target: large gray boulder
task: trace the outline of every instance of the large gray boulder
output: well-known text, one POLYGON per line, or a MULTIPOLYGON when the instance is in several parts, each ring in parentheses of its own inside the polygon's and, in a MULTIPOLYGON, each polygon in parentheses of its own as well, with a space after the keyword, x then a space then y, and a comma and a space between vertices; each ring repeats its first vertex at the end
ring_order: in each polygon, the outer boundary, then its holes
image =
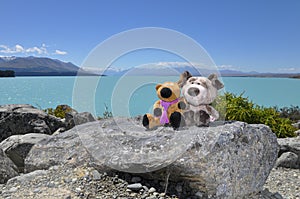
MULTIPOLYGON (((145 178, 155 180, 159 179, 182 183, 190 188, 195 196, 206 198, 241 198, 249 194, 261 191, 268 176, 276 161, 278 150, 278 145, 276 137, 269 127, 262 125, 251 125, 240 122, 235 122, 222 125, 212 124, 212 127, 206 128, 193 127, 177 131, 167 127, 162 127, 152 131, 145 131, 140 121, 123 118, 112 119, 93 122, 80 125, 57 136, 52 137, 35 145, 30 152, 25 161, 25 167, 27 171, 39 169, 45 169, 55 164, 61 164, 72 163, 76 164, 89 163, 96 164, 101 171, 118 170, 129 173, 138 173, 145 178)), ((188 196, 182 194, 183 198, 188 196)))
POLYGON ((25 172, 31 172, 36 170, 40 170, 47 169, 52 166, 62 164, 81 165, 85 163, 89 163, 92 162, 92 158, 89 154, 87 150, 83 146, 81 141, 76 131, 76 126, 75 128, 57 135, 53 136, 34 145, 31 150, 28 154, 25 160, 25 172))
POLYGON ((298 136, 299 137, 289 138, 282 138, 278 139, 278 142, 280 146, 279 155, 279 157, 276 163, 276 166, 279 167, 284 167, 289 168, 300 169, 300 137, 298 136))
POLYGON ((95 121, 95 119, 92 114, 88 112, 84 112, 78 113, 78 111, 77 111, 69 106, 70 105, 59 105, 55 108, 64 112, 65 112, 65 116, 64 120, 65 120, 66 129, 68 130, 72 128, 76 125, 78 125, 89 122, 95 121))
POLYGON ((51 134, 61 127, 64 127, 65 125, 60 119, 53 116, 47 114, 43 111, 36 108, 30 105, 18 104, 13 104, 11 105, 6 105, 0 106, 0 142, 5 139, 12 135, 32 133, 36 133, 51 134))
POLYGON ((65 121, 67 129, 68 130, 72 128, 76 125, 84 124, 84 123, 96 121, 92 114, 88 112, 84 112, 78 113, 77 111, 73 110, 71 111, 66 113, 65 117, 65 121))
POLYGON ((299 168, 299 160, 298 155, 292 152, 286 152, 284 153, 277 159, 276 164, 275 166, 277 167, 281 167, 297 169, 299 168))
POLYGON ((0 143, 0 149, 2 149, 6 154, 14 163, 18 168, 20 172, 23 172, 24 168, 24 161, 26 157, 33 145, 34 145, 40 141, 49 137, 51 135, 32 133, 28 133, 30 134, 20 135, 14 135, 4 140, 0 143))
POLYGON ((18 175, 17 168, 14 164, 6 155, 3 151, 4 150, 0 149, 0 183, 4 183, 11 178, 12 178, 18 175))

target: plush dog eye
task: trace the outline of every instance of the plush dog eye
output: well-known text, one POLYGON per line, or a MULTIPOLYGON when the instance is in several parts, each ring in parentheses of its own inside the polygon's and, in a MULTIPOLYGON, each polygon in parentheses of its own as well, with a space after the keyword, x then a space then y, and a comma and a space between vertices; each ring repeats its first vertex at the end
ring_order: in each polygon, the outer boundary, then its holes
POLYGON ((194 84, 194 82, 191 82, 191 84, 194 84))
POLYGON ((197 83, 197 85, 200 85, 200 83, 197 83))

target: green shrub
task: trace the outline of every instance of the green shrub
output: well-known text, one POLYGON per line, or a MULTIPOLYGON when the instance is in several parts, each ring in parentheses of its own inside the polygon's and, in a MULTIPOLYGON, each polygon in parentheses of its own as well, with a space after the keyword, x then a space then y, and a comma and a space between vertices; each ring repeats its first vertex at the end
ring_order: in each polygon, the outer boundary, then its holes
POLYGON ((47 113, 51 115, 53 115, 57 117, 62 118, 62 119, 65 118, 66 113, 68 113, 72 111, 72 108, 67 105, 58 105, 55 109, 51 108, 48 108, 44 110, 47 113))
POLYGON ((295 136, 296 127, 295 129, 292 125, 292 121, 288 118, 281 117, 281 114, 277 109, 273 108, 266 108, 255 104, 246 97, 243 97, 243 93, 237 96, 237 95, 228 92, 223 95, 220 95, 213 104, 220 114, 220 119, 225 118, 225 120, 234 120, 246 122, 250 124, 257 124, 261 123, 269 126, 274 133, 275 133, 277 137, 291 137, 295 136))

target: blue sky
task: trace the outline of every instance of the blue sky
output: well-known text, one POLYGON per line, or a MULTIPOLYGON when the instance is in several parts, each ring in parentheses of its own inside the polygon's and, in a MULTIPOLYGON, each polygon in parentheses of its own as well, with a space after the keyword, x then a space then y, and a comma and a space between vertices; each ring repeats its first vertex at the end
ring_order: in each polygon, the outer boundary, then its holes
MULTIPOLYGON (((27 56, 31 55, 51 57, 81 65, 84 60, 91 50, 106 39, 113 35, 133 28, 152 27, 161 27, 176 30, 192 38, 205 48, 217 65, 224 69, 233 69, 245 71, 274 72, 300 72, 300 0, 243 0, 228 0, 224 1, 208 0, 189 0, 183 1, 163 0, 93 0, 88 1, 78 0, 74 1, 68 0, 0 0, 0 17, 1 21, 0 30, 0 56, 27 56)), ((131 59, 124 59, 124 65, 136 64, 130 63, 131 59)), ((157 60, 155 53, 149 53, 148 57, 155 55, 157 60)), ((164 59, 164 61, 174 61, 170 56, 170 60, 164 59)), ((136 58, 141 59, 142 55, 136 58)), ((121 61, 118 65, 122 65, 121 61)))

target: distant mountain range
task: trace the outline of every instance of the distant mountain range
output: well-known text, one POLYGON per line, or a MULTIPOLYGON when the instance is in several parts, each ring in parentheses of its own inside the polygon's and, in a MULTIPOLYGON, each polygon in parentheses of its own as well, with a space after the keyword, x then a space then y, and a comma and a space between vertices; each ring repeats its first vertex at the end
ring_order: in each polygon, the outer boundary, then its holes
POLYGON ((188 71, 195 76, 199 76, 202 75, 206 76, 212 73, 214 73, 218 72, 222 75, 232 76, 245 75, 247 74, 245 73, 240 71, 228 70, 219 70, 219 71, 211 69, 196 68, 191 66, 165 66, 149 65, 146 67, 139 67, 127 69, 122 69, 118 68, 110 67, 106 69, 102 68, 82 68, 86 71, 100 75, 115 76, 129 75, 134 76, 143 76, 147 75, 160 76, 176 76, 179 74, 183 73, 184 71, 188 71))
POLYGON ((122 69, 118 68, 110 67, 106 69, 102 68, 84 68, 84 70, 92 73, 100 75, 113 76, 132 75, 132 76, 141 75, 166 76, 168 75, 171 76, 180 74, 185 71, 189 71, 192 75, 197 76, 208 76, 209 74, 218 72, 221 76, 226 77, 226 76, 231 77, 296 77, 300 75, 300 74, 280 73, 260 73, 255 71, 247 72, 232 70, 215 70, 209 69, 197 68, 190 66, 171 66, 173 67, 167 66, 149 66, 145 67, 141 67, 126 69, 122 69))
MULTIPOLYGON (((162 64, 148 64, 143 66, 126 69, 118 68, 114 67, 110 67, 106 69, 102 68, 89 67, 81 68, 75 65, 70 62, 64 62, 57 59, 53 59, 44 57, 17 57, 11 56, 13 57, 0 57, 0 70, 4 71, 6 70, 10 70, 14 71, 16 76, 65 76, 88 75, 120 76, 125 75, 129 75, 136 76, 140 75, 167 76, 178 75, 185 71, 188 71, 195 76, 204 75, 202 76, 207 76, 212 73, 216 73, 216 70, 201 68, 196 68, 190 65, 181 63, 177 64, 170 65, 162 64)), ((255 71, 249 72, 245 72, 233 70, 218 70, 221 76, 238 76, 243 77, 247 76, 256 77, 292 77, 299 78, 300 74, 293 74, 265 73, 259 73, 255 71)))
POLYGON ((72 76, 76 75, 79 70, 80 72, 80 68, 70 62, 63 62, 59 60, 55 59, 48 58, 42 57, 35 57, 32 56, 28 57, 0 57, 0 70, 11 70, 15 71, 15 75, 18 76, 54 76, 58 75, 59 76, 61 75, 66 76, 72 76))

